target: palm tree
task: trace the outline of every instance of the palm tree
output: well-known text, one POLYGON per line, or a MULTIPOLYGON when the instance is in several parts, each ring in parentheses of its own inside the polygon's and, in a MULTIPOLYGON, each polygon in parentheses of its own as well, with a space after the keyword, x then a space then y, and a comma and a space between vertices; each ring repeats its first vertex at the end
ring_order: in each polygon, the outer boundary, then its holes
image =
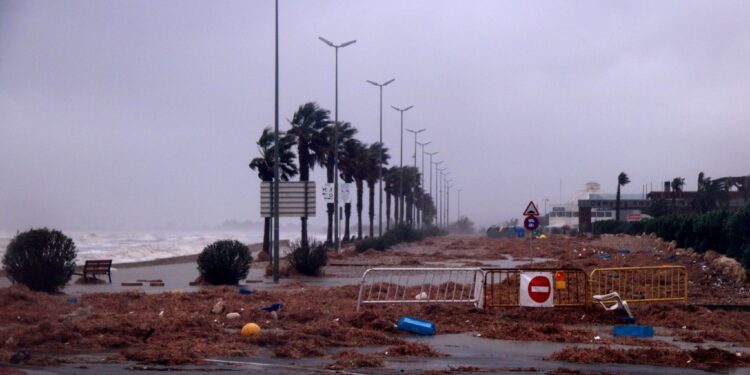
MULTIPOLYGON (((350 123, 340 121, 334 126, 332 122, 322 130, 321 134, 328 145, 327 151, 324 158, 318 160, 319 164, 326 168, 327 176, 327 182, 330 184, 334 183, 335 151, 338 147, 339 153, 343 153, 343 146, 347 139, 352 139, 357 132, 357 129, 353 128, 350 123), (338 144, 334 146, 334 135, 336 137, 338 144)), ((335 203, 327 203, 327 210, 328 220, 327 225, 327 236, 326 243, 330 245, 332 243, 333 221, 335 203)))
POLYGON ((621 172, 618 176, 618 181, 616 199, 616 211, 615 220, 618 221, 620 220, 620 204, 621 198, 620 200, 621 192, 621 186, 625 186, 626 185, 630 182, 629 178, 625 172, 621 172))
POLYGON ((375 212, 374 208, 375 196, 375 186, 380 176, 379 172, 382 165, 387 165, 390 157, 388 153, 388 149, 384 147, 381 143, 377 142, 370 145, 367 149, 366 162, 364 167, 367 171, 366 180, 368 186, 369 198, 369 210, 368 208, 370 238, 374 237, 374 218, 375 212), (382 160, 380 158, 382 153, 382 160))
MULTIPOLYGON (((260 156, 251 160, 249 167, 258 173, 258 177, 263 181, 273 181, 274 175, 274 169, 275 143, 274 145, 275 134, 270 127, 266 127, 263 131, 257 143, 260 156)), ((288 134, 279 134, 279 162, 280 180, 287 181, 297 175, 298 171, 295 162, 295 155, 292 149, 294 145, 294 137, 288 134)), ((270 235, 271 217, 264 217, 264 226, 263 251, 270 255, 270 235)))
POLYGON ((413 218, 412 214, 413 210, 413 204, 415 196, 415 190, 419 185, 419 180, 418 176, 419 174, 417 168, 411 166, 407 166, 403 168, 404 190, 405 199, 406 201, 405 212, 401 212, 402 216, 405 213, 406 220, 408 225, 413 225, 413 218))
POLYGON ((685 182, 685 178, 677 177, 672 180, 671 184, 672 192, 672 205, 673 213, 675 213, 676 209, 676 199, 677 193, 682 193, 685 182))
MULTIPOLYGON (((398 191, 399 171, 398 167, 394 166, 384 171, 384 190, 386 194, 386 231, 390 230, 391 212, 391 206, 392 198, 396 195, 398 191)), ((394 206, 395 212, 394 219, 398 217, 398 204, 396 201, 394 206)))
MULTIPOLYGON (((347 183, 352 183, 356 181, 357 191, 357 201, 360 207, 362 198, 362 186, 361 169, 361 163, 365 150, 365 146, 357 139, 352 138, 345 141, 343 153, 340 154, 340 161, 339 165, 341 173, 341 178, 347 183)), ((345 227, 344 240, 350 240, 350 227, 351 203, 345 203, 345 227)))
MULTIPOLYGON (((309 173, 319 161, 324 159, 325 154, 328 150, 328 145, 325 138, 321 133, 329 123, 329 111, 320 107, 315 103, 309 102, 300 106, 290 122, 292 128, 286 133, 294 137, 297 147, 297 152, 299 161, 300 177, 300 181, 309 181, 309 173)), ((303 246, 308 246, 307 225, 307 216, 302 216, 301 221, 302 226, 301 233, 301 242, 303 246)), ((307 192, 305 192, 305 204, 307 207, 307 192)))

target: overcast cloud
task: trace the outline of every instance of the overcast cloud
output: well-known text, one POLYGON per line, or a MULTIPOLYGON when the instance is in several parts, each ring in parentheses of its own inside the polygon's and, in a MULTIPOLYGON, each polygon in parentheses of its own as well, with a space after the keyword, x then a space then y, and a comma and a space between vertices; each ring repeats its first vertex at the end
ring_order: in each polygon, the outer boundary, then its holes
MULTIPOLYGON (((750 1, 529 2, 525 1, 280 1, 280 97, 282 128, 299 105, 312 100, 333 111, 334 98, 334 51, 316 39, 321 35, 337 43, 356 38, 357 43, 340 51, 340 118, 355 125, 363 142, 378 140, 378 91, 364 80, 397 80, 384 91, 384 142, 398 162, 398 113, 388 106, 416 106, 404 116, 407 128, 428 128, 420 136, 448 167, 455 185, 463 189, 461 212, 480 224, 496 223, 520 214, 529 200, 558 202, 561 179, 563 201, 589 181, 599 181, 603 189, 614 193, 617 173, 625 170, 633 180, 623 191, 640 194, 643 185, 685 176, 688 190, 695 189, 698 171, 713 177, 750 174, 750 68, 750 1)), ((0 228, 15 229, 44 225, 65 228, 98 228, 215 225, 227 219, 259 219, 259 179, 246 165, 257 153, 255 143, 263 127, 273 125, 273 1, 54 1, 0 0, 0 228)), ((404 163, 412 163, 413 135, 404 135, 404 163)), ((451 196, 452 214, 455 219, 456 195, 451 196)), ((314 174, 320 182, 325 173, 317 168, 314 174)), ((324 214, 313 221, 324 223, 324 214)))

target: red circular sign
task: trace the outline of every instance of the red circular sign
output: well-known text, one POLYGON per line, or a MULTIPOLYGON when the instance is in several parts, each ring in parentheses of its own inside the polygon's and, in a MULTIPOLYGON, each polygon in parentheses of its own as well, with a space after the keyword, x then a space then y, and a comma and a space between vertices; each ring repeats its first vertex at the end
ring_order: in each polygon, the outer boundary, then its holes
POLYGON ((550 280, 546 277, 542 276, 536 276, 529 281, 528 288, 528 294, 530 298, 534 301, 538 303, 543 303, 548 300, 551 294, 551 284, 550 280))
POLYGON ((539 220, 537 216, 531 215, 527 215, 524 221, 524 226, 526 229, 531 231, 536 230, 539 226, 539 220))

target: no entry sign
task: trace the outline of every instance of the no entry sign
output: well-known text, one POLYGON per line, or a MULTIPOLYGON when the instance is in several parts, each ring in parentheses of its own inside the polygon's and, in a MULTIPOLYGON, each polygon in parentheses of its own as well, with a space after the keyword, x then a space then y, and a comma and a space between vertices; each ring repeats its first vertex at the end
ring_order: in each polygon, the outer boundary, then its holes
POLYGON ((522 306, 537 307, 553 307, 554 295, 554 290, 552 281, 554 276, 549 272, 520 272, 519 304, 522 306))

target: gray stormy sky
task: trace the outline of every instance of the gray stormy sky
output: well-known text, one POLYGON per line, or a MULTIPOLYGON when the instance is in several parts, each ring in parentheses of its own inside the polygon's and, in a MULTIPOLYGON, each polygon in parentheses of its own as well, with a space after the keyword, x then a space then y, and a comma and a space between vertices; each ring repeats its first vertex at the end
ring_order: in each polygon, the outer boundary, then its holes
MULTIPOLYGON (((643 185, 683 176, 692 190, 699 170, 713 177, 750 174, 750 105, 750 1, 572 1, 280 1, 281 126, 304 101, 315 101, 333 111, 333 50, 316 39, 321 35, 337 43, 356 38, 358 43, 340 51, 340 119, 353 122, 365 142, 377 141, 378 92, 364 80, 397 80, 384 91, 384 141, 398 161, 398 114, 388 106, 416 106, 406 114, 406 128, 428 128, 423 137, 449 168, 455 184, 462 188, 462 212, 483 225, 520 215, 529 199, 558 201, 560 179, 565 201, 587 181, 599 181, 605 191, 614 192, 617 173, 625 170, 633 181, 623 191, 640 194, 643 185)), ((259 219, 257 177, 246 165, 257 153, 255 142, 263 127, 273 125, 273 1, 0 1, 0 228, 13 229, 44 225, 65 228, 86 228, 215 225, 226 219, 259 219)), ((412 163, 413 136, 405 134, 404 163, 412 163)), ((315 223, 323 223, 321 202, 315 223)), ((456 211, 456 195, 452 196, 452 216, 456 211)), ((325 173, 317 168, 314 173, 320 181, 325 173)))

